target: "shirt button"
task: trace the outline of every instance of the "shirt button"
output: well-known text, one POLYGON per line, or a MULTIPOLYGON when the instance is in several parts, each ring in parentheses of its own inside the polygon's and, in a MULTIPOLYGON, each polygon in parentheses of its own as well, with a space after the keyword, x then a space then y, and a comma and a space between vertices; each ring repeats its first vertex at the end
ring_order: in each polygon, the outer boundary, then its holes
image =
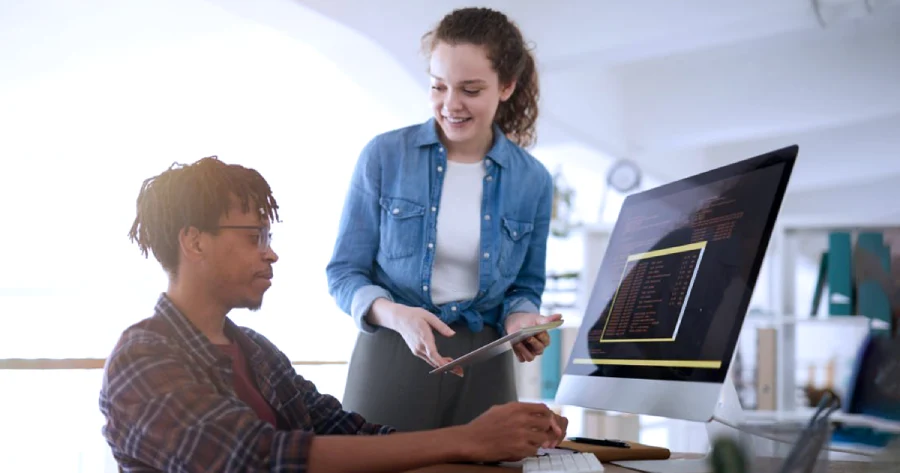
POLYGON ((426 291, 427 293, 428 289, 428 285, 423 285, 422 287, 423 291, 426 291))
POLYGON ((456 306, 452 306, 451 309, 451 311, 455 312, 457 311, 457 307, 456 306))
POLYGON ((489 221, 491 218, 489 214, 487 214, 484 216, 484 220, 489 221))
POLYGON ((490 254, 486 252, 486 253, 483 254, 484 259, 488 259, 490 256, 490 254))
POLYGON ((513 231, 512 234, 515 238, 517 235, 517 231, 513 231))
POLYGON ((486 180, 488 181, 492 181, 492 176, 488 175, 487 177, 486 175, 486 180))
POLYGON ((428 245, 427 245, 429 249, 431 249, 435 246, 434 245, 433 243, 428 243, 428 245))
POLYGON ((432 212, 436 212, 437 208, 434 206, 432 206, 431 209, 432 212))
POLYGON ((392 211, 392 213, 396 215, 397 213, 398 215, 400 211, 399 208, 394 208, 392 211))
POLYGON ((438 148, 440 150, 438 151, 442 153, 444 152, 444 148, 442 146, 438 148))
POLYGON ((437 169, 438 172, 442 172, 443 171, 443 167, 442 166, 438 166, 437 169))

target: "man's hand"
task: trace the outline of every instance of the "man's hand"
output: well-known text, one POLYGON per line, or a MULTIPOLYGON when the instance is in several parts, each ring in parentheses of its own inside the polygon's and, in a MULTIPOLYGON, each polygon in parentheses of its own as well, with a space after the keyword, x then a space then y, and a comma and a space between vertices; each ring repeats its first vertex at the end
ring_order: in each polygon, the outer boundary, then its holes
MULTIPOLYGON (((521 342, 516 344, 513 348, 517 358, 521 362, 528 362, 533 361, 536 357, 541 355, 546 347, 550 345, 550 338, 547 332, 543 331, 521 342)), ((517 312, 509 315, 505 322, 505 328, 507 333, 514 333, 524 328, 548 323, 561 320, 563 315, 557 314, 549 316, 543 316, 535 313, 517 312)))
POLYGON ((526 457, 536 455, 540 447, 550 445, 556 446, 565 435, 566 419, 555 414, 547 406, 540 404, 514 402, 493 407, 465 426, 459 428, 463 430, 459 440, 465 445, 465 456, 471 461, 516 461, 526 457))
POLYGON ((553 417, 551 421, 551 427, 548 433, 549 439, 541 446, 545 448, 555 448, 565 439, 567 432, 568 418, 553 413, 553 417))
MULTIPOLYGON (((450 337, 455 335, 455 331, 433 314, 421 308, 408 306, 392 302, 385 299, 378 299, 373 305, 370 314, 372 322, 398 332, 402 337, 413 354, 426 362, 434 368, 440 367, 452 361, 452 358, 441 356, 436 347, 434 335, 434 330, 443 336, 450 337)), ((460 366, 450 372, 463 377, 463 371, 460 366)))

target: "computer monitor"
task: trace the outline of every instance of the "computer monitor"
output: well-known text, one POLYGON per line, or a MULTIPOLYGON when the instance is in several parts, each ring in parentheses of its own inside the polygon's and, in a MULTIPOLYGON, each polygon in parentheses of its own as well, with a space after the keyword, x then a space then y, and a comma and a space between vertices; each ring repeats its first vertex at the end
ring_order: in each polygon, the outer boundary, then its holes
POLYGON ((738 162, 627 197, 613 229, 570 356, 557 392, 556 402, 565 405, 704 422, 711 421, 730 366, 744 319, 798 151, 795 145, 738 162))

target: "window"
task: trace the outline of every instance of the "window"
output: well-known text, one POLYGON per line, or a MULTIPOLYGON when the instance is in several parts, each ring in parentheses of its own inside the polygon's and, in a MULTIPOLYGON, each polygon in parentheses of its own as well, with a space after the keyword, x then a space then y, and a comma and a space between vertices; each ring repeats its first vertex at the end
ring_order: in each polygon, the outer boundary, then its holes
MULTIPOLYGON (((165 287, 165 277, 155 260, 144 261, 126 235, 134 215, 134 202, 142 180, 167 168, 173 161, 190 162, 208 155, 259 169, 269 180, 282 207, 282 223, 274 226, 275 248, 281 256, 274 285, 260 313, 235 313, 235 318, 268 334, 293 357, 344 357, 346 344, 324 343, 312 333, 355 333, 349 317, 340 313, 325 288, 324 270, 333 242, 350 172, 362 147, 375 133, 403 124, 333 64, 308 47, 280 34, 220 13, 200 23, 199 33, 168 42, 166 31, 151 35, 138 30, 114 41, 92 41, 96 35, 119 33, 115 15, 47 39, 68 55, 63 61, 51 55, 58 50, 45 46, 43 56, 26 58, 0 92, 3 106, 1 152, 7 162, 2 185, 7 229, 0 238, 4 270, 0 277, 5 322, 14 320, 16 329, 0 332, 0 357, 104 357, 123 328, 148 315, 154 300, 165 287)), ((192 28, 174 20, 171 28, 192 28)))
MULTIPOLYGON (((23 3, 0 23, 16 21, 2 28, 4 43, 23 46, 0 51, 0 154, 4 159, 0 182, 5 224, 0 235, 0 309, 0 358, 106 358, 124 327, 150 315, 156 296, 166 288, 166 278, 153 257, 145 261, 126 235, 134 216, 134 202, 143 179, 159 173, 175 162, 190 162, 209 155, 258 169, 269 181, 282 208, 282 223, 274 225, 274 247, 282 259, 275 265, 276 278, 260 312, 236 311, 232 318, 265 334, 294 360, 347 361, 357 332, 349 316, 342 313, 327 292, 325 273, 351 171, 364 144, 377 133, 408 124, 363 89, 360 84, 312 48, 283 35, 200 2, 172 3, 164 8, 152 2, 107 5, 74 5, 49 12, 23 3)), ((102 421, 97 405, 101 371, 0 371, 0 385, 5 387, 0 406, 2 451, 17 453, 0 457, 0 471, 34 471, 33 459, 46 456, 37 450, 49 422, 66 447, 57 453, 47 471, 114 471, 99 431, 102 421)), ((341 397, 346 366, 298 367, 325 391, 341 397)))

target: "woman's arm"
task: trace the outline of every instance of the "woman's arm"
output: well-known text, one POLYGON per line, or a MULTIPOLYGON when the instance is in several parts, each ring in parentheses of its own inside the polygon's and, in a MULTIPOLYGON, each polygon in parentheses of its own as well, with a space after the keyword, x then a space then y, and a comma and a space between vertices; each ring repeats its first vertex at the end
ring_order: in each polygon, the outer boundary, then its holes
POLYGON ((349 190, 346 196, 332 257, 326 269, 329 291, 343 311, 351 315, 361 330, 368 332, 376 330, 365 318, 374 301, 380 298, 392 300, 390 293, 384 288, 374 284, 370 278, 370 272, 378 250, 380 237, 380 207, 379 200, 381 181, 381 166, 377 151, 378 137, 367 144, 361 153, 352 176, 349 190))
POLYGON ((510 314, 519 312, 532 313, 539 313, 543 293, 546 281, 546 251, 549 234, 553 193, 553 185, 551 177, 547 174, 538 197, 538 202, 533 231, 523 264, 514 281, 507 290, 503 303, 503 309, 498 325, 498 329, 502 334, 506 334, 505 325, 506 320, 510 314))

